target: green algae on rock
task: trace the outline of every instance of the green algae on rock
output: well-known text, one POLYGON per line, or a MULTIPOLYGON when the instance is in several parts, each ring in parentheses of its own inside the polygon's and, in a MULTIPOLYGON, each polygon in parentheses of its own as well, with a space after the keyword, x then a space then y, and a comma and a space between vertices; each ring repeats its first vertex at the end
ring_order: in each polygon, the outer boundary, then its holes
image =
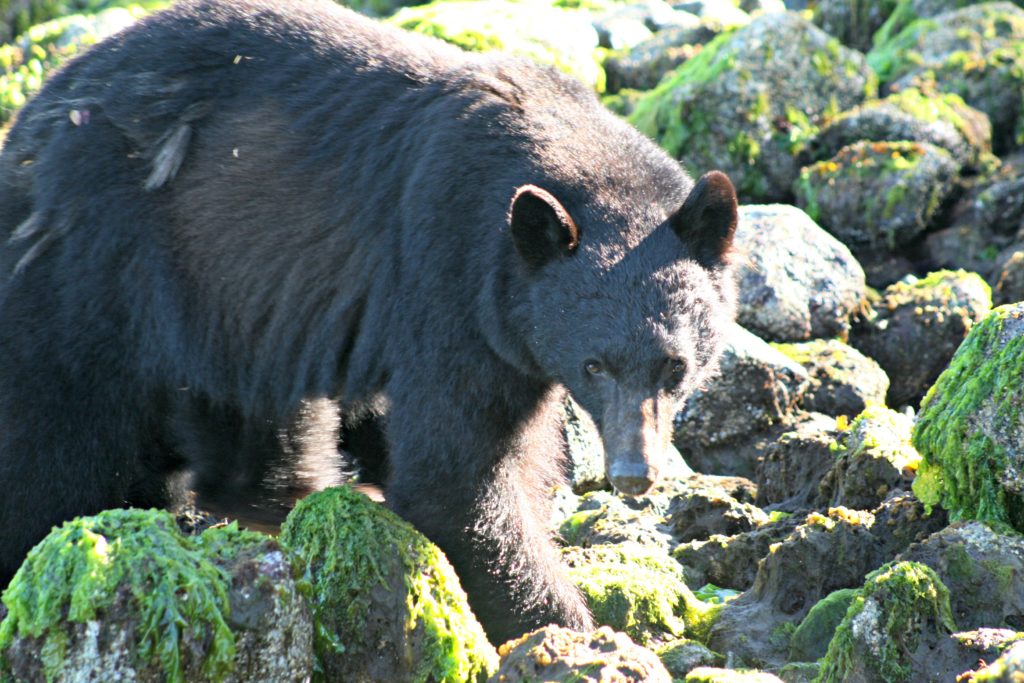
POLYGON ((392 512, 349 487, 337 487, 313 494, 300 501, 282 526, 281 543, 304 564, 311 590, 315 629, 314 645, 319 665, 313 680, 400 680, 415 683, 459 683, 484 680, 497 667, 497 655, 472 613, 454 571, 438 548, 392 512))
POLYGON ((109 510, 92 517, 80 517, 57 528, 31 551, 2 598, 10 613, 0 626, 0 670, 19 680, 95 680, 94 676, 128 676, 125 680, 208 681, 236 681, 249 672, 282 681, 300 681, 309 675, 312 629, 308 611, 292 580, 292 568, 273 539, 231 526, 214 528, 195 538, 181 535, 171 514, 154 510, 109 510), (276 626, 289 632, 285 640, 264 637, 276 626), (233 581, 249 589, 246 597, 234 592, 233 581))
POLYGON ((686 683, 782 683, 781 679, 773 674, 767 672, 751 670, 740 670, 710 667, 699 667, 690 671, 683 680, 686 683))
POLYGON ((582 633, 550 624, 504 644, 498 649, 502 659, 499 670, 489 679, 488 683, 618 683, 671 683, 671 677, 654 653, 635 644, 626 634, 617 632, 608 627, 601 627, 591 633, 582 633))
POLYGON ((947 150, 928 143, 896 142, 857 142, 843 148, 830 159, 803 168, 793 186, 799 206, 859 256, 867 250, 895 250, 908 244, 928 227, 952 189, 959 167, 947 150))
POLYGON ((898 487, 907 489, 918 467, 920 456, 911 443, 913 420, 907 416, 879 405, 871 405, 855 418, 848 429, 840 434, 835 445, 836 458, 832 471, 821 481, 818 504, 870 510, 883 501, 892 490, 898 487))
POLYGON ((925 641, 939 641, 956 630, 950 607, 949 591, 934 571, 922 564, 911 562, 898 562, 889 564, 869 574, 851 604, 829 645, 818 679, 819 683, 850 683, 882 681, 889 683, 909 682, 910 670, 908 658, 925 641))
POLYGON ((890 382, 888 376, 875 360, 837 339, 817 339, 806 342, 787 344, 772 344, 775 348, 805 368, 812 383, 802 399, 803 408, 832 416, 857 415, 873 404, 884 404, 890 382))
POLYGON ((915 494, 927 505, 943 505, 953 519, 975 519, 1005 523, 1024 533, 1024 391, 1024 302, 997 308, 973 327, 946 369, 925 396, 912 441, 923 457, 914 486, 915 494))
POLYGON ((942 270, 933 272, 922 278, 909 277, 886 288, 879 299, 851 331, 850 344, 879 363, 891 379, 887 399, 889 405, 917 404, 947 366, 973 326, 991 310, 991 289, 984 279, 974 273, 942 270))
POLYGON ((723 33, 662 80, 659 86, 638 101, 629 121, 694 171, 718 167, 730 175, 744 201, 772 201, 788 199, 799 168, 794 156, 804 148, 824 116, 844 110, 876 94, 876 81, 864 58, 795 13, 770 13, 731 33, 723 33))
POLYGON ((861 141, 897 141, 929 143, 947 150, 961 166, 976 168, 989 167, 994 161, 991 152, 992 129, 987 115, 967 105, 960 96, 952 93, 926 93, 912 86, 880 99, 870 100, 829 120, 811 145, 816 159, 831 157, 843 147, 861 141))
POLYGON ((569 577, 581 588, 598 623, 624 632, 642 645, 678 639, 685 635, 701 641, 719 606, 705 604, 696 598, 685 582, 682 567, 666 553, 653 548, 628 543, 584 548, 569 547, 563 550, 563 558, 569 568, 569 577))
POLYGON ((1008 2, 985 2, 914 21, 892 38, 877 43, 867 57, 868 61, 893 91, 915 86, 958 94, 970 105, 986 113, 991 120, 996 151, 1000 153, 1024 142, 1024 104, 1020 95, 1024 82, 1024 10, 1008 2))
POLYGON ((440 0, 429 4, 401 9, 387 21, 405 29, 435 37, 471 51, 502 50, 559 68, 600 92, 604 87, 604 72, 596 58, 598 37, 587 11, 580 9, 566 9, 541 0, 440 0))
POLYGON ((794 631, 789 643, 789 658, 794 661, 815 661, 826 654, 828 644, 845 615, 858 590, 854 588, 847 588, 834 591, 815 604, 794 631))

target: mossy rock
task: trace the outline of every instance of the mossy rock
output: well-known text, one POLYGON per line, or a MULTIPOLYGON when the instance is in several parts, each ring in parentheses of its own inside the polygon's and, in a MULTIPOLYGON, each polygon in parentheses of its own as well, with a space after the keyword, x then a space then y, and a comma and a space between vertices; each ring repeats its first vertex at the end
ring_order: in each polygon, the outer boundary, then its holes
POLYGON ((498 50, 523 56, 542 64, 552 65, 599 91, 604 89, 604 72, 597 59, 598 37, 587 10, 564 8, 543 0, 441 0, 429 4, 404 8, 387 20, 391 23, 405 29, 439 38, 467 50, 480 52, 498 50))
POLYGON ((809 374, 811 385, 803 397, 802 404, 805 409, 833 416, 856 416, 873 404, 884 404, 890 381, 885 372, 876 361, 838 339, 816 339, 811 341, 791 344, 772 344, 775 348, 805 368, 809 374))
POLYGON ((913 439, 923 458, 914 487, 915 494, 928 505, 943 505, 954 519, 975 519, 1005 523, 1024 533, 1024 391, 1024 303, 998 307, 973 327, 945 370, 923 400, 913 439))
POLYGON ((639 101, 629 120, 697 174, 715 167, 729 174, 745 202, 788 200, 799 166, 795 157, 803 151, 823 118, 847 109, 876 94, 876 81, 864 58, 795 13, 773 13, 760 16, 743 28, 721 35, 663 79, 660 85, 639 101))
POLYGON ((1018 683, 1024 679, 1024 640, 1020 640, 1009 646, 996 660, 981 668, 967 679, 967 683, 1018 683))
POLYGON ((794 187, 797 205, 858 255, 874 250, 896 251, 912 241, 926 230, 952 189, 959 167, 947 151, 930 143, 894 142, 860 142, 846 146, 829 160, 818 162, 802 169, 794 187))
POLYGON ((826 655, 828 644, 845 615, 858 590, 853 588, 848 588, 834 591, 814 605, 794 632, 790 640, 790 658, 794 661, 814 661, 826 655))
POLYGON ((563 559, 567 565, 569 578, 581 588, 598 623, 626 633, 641 645, 678 639, 684 635, 701 639, 718 607, 706 604, 696 598, 685 582, 682 567, 665 552, 629 543, 586 548, 568 548, 563 551, 563 559))
POLYGON ((109 510, 92 517, 80 517, 53 530, 28 556, 2 597, 9 612, 0 626, 0 679, 57 681, 110 680, 212 681, 273 680, 301 682, 311 674, 312 620, 295 582, 291 564, 273 539, 232 526, 210 528, 197 538, 181 535, 171 514, 154 510, 109 510))
POLYGON ((740 670, 710 667, 698 667, 688 673, 684 679, 684 683, 782 683, 781 679, 771 673, 753 670, 740 670))
POLYGON ((692 669, 702 666, 723 666, 725 660, 724 656, 712 651, 701 643, 687 639, 682 639, 665 644, 656 650, 657 655, 668 671, 674 678, 682 678, 692 669))
POLYGON ((887 565, 869 574, 863 587, 857 592, 828 647, 819 678, 820 683, 883 681, 887 683, 909 682, 911 669, 910 655, 929 644, 937 644, 955 630, 949 599, 949 591, 934 571, 922 564, 911 562, 900 562, 887 565))
POLYGON ((395 514, 347 486, 317 492, 301 500, 282 526, 281 542, 303 565, 311 587, 315 632, 314 644, 319 668, 314 680, 374 680, 451 683, 485 680, 497 665, 497 655, 471 611, 456 575, 439 549, 395 514))
POLYGON ((167 2, 111 2, 101 3, 96 2, 83 4, 107 7, 95 14, 75 14, 32 26, 15 43, 0 45, 0 126, 10 121, 16 111, 34 94, 40 89, 49 75, 68 60, 105 37, 122 29, 151 10, 165 6, 167 2))
POLYGON ((587 547, 628 542, 654 547, 667 551, 672 542, 672 536, 658 527, 665 522, 663 517, 649 510, 637 510, 628 506, 617 496, 603 492, 591 492, 582 496, 577 510, 560 524, 559 533, 565 543, 575 546, 587 547))
POLYGON ((870 100, 829 120, 813 143, 815 159, 824 159, 833 156, 843 147, 861 141, 903 141, 929 143, 945 149, 953 156, 959 166, 974 169, 987 168, 997 162, 991 155, 991 126, 987 115, 967 105, 959 95, 948 93, 924 93, 916 88, 907 88, 884 98, 870 100))
POLYGON ((489 679, 488 683, 635 683, 671 683, 671 676, 654 653, 635 644, 626 634, 602 627, 591 633, 581 633, 557 626, 550 625, 503 644, 498 650, 502 658, 500 669, 489 679))
MULTIPOLYGON (((933 17, 968 6, 979 4, 979 0, 895 0, 886 0, 890 10, 886 19, 873 36, 870 44, 861 49, 866 52, 873 45, 883 45, 888 42, 916 20, 933 17)), ((1024 7, 1024 2, 1014 0, 1013 4, 1024 7)))
POLYGON ((907 490, 920 462, 920 456, 911 443, 913 420, 907 416, 880 405, 871 405, 854 419, 847 430, 841 433, 835 444, 836 461, 831 471, 821 482, 818 503, 823 506, 843 506, 855 509, 872 510, 896 488, 907 490))
POLYGON ((970 105, 986 113, 991 121, 996 152, 1000 154, 1024 142, 1024 105, 1020 93, 1024 85, 1024 10, 1008 2, 990 2, 971 6, 914 21, 892 38, 876 44, 866 58, 892 90, 920 87, 959 95, 970 105))
POLYGON ((850 344, 878 362, 891 378, 887 402, 890 406, 916 405, 947 366, 975 323, 991 311, 991 288, 978 274, 961 271, 942 270, 931 273, 922 278, 909 277, 886 288, 879 299, 851 331, 850 344))

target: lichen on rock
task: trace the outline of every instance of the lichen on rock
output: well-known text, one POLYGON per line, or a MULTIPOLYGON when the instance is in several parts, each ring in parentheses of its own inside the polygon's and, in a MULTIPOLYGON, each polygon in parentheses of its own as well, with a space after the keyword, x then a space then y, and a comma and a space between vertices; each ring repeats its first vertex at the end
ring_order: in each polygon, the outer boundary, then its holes
POLYGON ((302 562, 311 588, 315 630, 314 644, 319 664, 319 680, 400 680, 412 683, 482 681, 497 667, 497 656, 472 612, 454 571, 438 548, 393 513, 349 487, 337 487, 313 494, 300 501, 282 526, 281 543, 302 562))

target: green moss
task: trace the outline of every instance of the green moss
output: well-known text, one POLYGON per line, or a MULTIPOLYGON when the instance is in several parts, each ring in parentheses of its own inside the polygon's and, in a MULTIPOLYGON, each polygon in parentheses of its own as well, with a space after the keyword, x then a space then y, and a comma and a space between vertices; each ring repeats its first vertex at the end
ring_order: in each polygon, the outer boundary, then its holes
POLYGON ((1024 333, 1007 340, 1002 339, 1003 327, 1009 316, 1021 316, 1019 307, 1005 306, 995 310, 973 327, 946 369, 924 398, 912 441, 923 457, 914 486, 915 495, 928 506, 940 504, 949 511, 952 519, 978 519, 1009 524, 1018 531, 1024 531, 1024 496, 1000 483, 1013 466, 1006 446, 989 436, 1002 428, 1019 429, 1021 417, 1021 384, 1024 377, 1024 333), (982 429, 977 421, 983 413, 988 424, 982 429))
POLYGON ((792 661, 811 661, 819 659, 823 654, 836 629, 845 616, 850 605, 858 593, 858 589, 847 588, 835 591, 824 597, 815 604, 797 627, 789 642, 789 656, 792 661))
POLYGON ((662 551, 633 544, 624 543, 586 548, 568 548, 563 551, 563 557, 569 567, 569 576, 582 590, 598 623, 625 632, 638 643, 645 644, 656 638, 689 636, 703 642, 721 605, 708 604, 697 599, 685 583, 682 568, 678 563, 662 551))
POLYGON ((839 683, 852 673, 868 671, 868 678, 893 683, 909 681, 910 672, 906 657, 917 649, 919 638, 925 628, 931 627, 942 637, 955 630, 948 590, 932 569, 917 562, 899 562, 886 565, 868 575, 863 587, 856 592, 845 615, 829 645, 817 683, 839 683))
POLYGON ((183 648, 207 647, 202 672, 210 680, 219 681, 234 667, 235 639, 227 623, 229 575, 217 563, 230 544, 263 542, 265 537, 231 528, 211 531, 196 539, 179 534, 173 517, 164 511, 109 510, 92 517, 78 518, 53 531, 31 551, 2 597, 10 613, 0 626, 0 652, 5 651, 15 637, 46 639, 42 647, 44 669, 49 679, 61 670, 67 640, 65 622, 82 623, 98 618, 117 601, 130 600, 138 620, 136 628, 137 656, 140 662, 158 662, 168 682, 184 683, 183 648))
MULTIPOLYGON (((391 609, 402 609, 404 614, 388 614, 389 618, 404 619, 405 641, 387 645, 412 663, 407 681, 450 683, 481 680, 497 667, 497 656, 472 613, 455 574, 439 549, 396 515, 346 486, 315 493, 300 501, 282 527, 281 543, 304 564, 308 582, 313 586, 314 648, 321 661, 337 658, 357 659, 379 651, 380 645, 374 638, 383 636, 368 625, 377 610, 386 608, 378 602, 390 600, 391 609)), ((325 680, 323 671, 318 671, 316 680, 325 680)))

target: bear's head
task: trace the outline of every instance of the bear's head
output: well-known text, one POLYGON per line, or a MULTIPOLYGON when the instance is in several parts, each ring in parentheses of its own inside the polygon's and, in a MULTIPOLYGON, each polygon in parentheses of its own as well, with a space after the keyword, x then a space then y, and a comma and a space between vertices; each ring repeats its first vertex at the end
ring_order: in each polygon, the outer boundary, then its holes
POLYGON ((606 475, 617 490, 628 495, 644 495, 656 482, 672 438, 673 420, 687 396, 716 370, 723 333, 735 315, 735 287, 728 261, 737 224, 737 198, 731 181, 721 172, 711 172, 698 179, 680 205, 660 211, 617 205, 597 211, 580 210, 582 222, 550 191, 528 184, 517 189, 509 213, 509 229, 527 281, 524 324, 520 327, 537 365, 546 376, 566 386, 576 401, 594 418, 604 442, 606 475))

